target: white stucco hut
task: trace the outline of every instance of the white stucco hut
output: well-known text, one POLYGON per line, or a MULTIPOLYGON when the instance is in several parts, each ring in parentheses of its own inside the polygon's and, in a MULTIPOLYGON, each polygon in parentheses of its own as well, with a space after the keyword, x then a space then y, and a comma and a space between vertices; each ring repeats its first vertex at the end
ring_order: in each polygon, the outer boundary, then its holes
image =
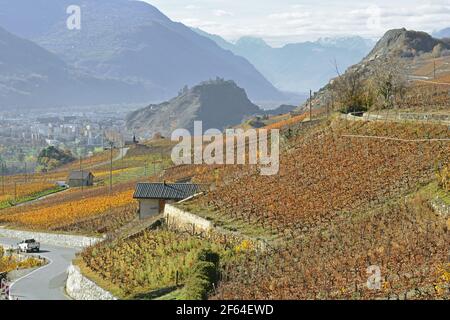
POLYGON ((166 203, 170 203, 180 201, 198 193, 200 189, 199 185, 188 183, 167 183, 137 183, 133 198, 139 200, 139 217, 142 219, 163 213, 164 209, 166 203))

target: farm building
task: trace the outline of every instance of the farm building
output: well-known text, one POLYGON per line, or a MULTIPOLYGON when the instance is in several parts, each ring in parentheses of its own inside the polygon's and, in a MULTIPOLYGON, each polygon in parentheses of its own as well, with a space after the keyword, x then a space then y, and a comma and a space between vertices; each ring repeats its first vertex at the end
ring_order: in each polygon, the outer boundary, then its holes
POLYGON ((137 140, 135 135, 134 134, 133 139, 132 141, 125 141, 124 146, 130 146, 139 144, 139 141, 137 140))
POLYGON ((138 183, 133 198, 139 200, 139 216, 141 220, 147 217, 157 215, 163 212, 166 203, 171 203, 183 200, 198 193, 200 189, 199 185, 187 183, 162 183, 138 183))
POLYGON ((67 181, 67 185, 71 187, 92 186, 94 180, 94 176, 91 172, 87 171, 72 171, 69 176, 67 181))

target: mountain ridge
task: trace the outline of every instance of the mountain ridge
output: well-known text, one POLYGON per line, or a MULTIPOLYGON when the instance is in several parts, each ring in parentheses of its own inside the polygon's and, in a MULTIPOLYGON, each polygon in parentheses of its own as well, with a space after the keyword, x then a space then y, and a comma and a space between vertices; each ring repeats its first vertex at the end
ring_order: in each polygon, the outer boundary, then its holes
POLYGON ((142 88, 130 85, 124 82, 108 79, 101 79, 81 73, 67 65, 62 59, 31 41, 18 37, 0 27, 0 108, 9 107, 40 107, 65 106, 69 105, 122 102, 121 97, 128 95, 141 98, 144 92, 142 88))
POLYGON ((93 76, 124 80, 138 83, 148 89, 147 102, 166 99, 176 94, 177 90, 185 85, 191 86, 210 78, 221 77, 234 80, 241 86, 245 88, 253 100, 268 101, 284 101, 285 95, 278 90, 247 60, 221 48, 214 42, 197 34, 182 24, 171 20, 155 7, 145 2, 122 0, 81 0, 77 3, 81 9, 81 30, 67 30, 66 25, 66 8, 73 3, 69 0, 17 0, 12 3, 8 0, 0 0, 0 17, 14 16, 15 20, 7 18, 1 22, 10 31, 35 42, 39 45, 62 58, 66 63, 93 76))
POLYGON ((336 75, 334 63, 336 61, 340 68, 344 69, 358 62, 372 49, 373 43, 369 40, 358 37, 350 37, 334 38, 332 42, 329 38, 322 38, 315 42, 290 43, 278 48, 271 47, 262 39, 254 37, 242 37, 234 43, 229 42, 217 35, 210 34, 198 28, 193 28, 194 31, 214 41, 223 48, 248 59, 272 83, 281 90, 289 92, 307 92, 311 89, 315 90, 326 84, 330 78, 336 75))
POLYGON ((433 32, 432 36, 439 39, 448 38, 450 38, 450 27, 437 31, 433 32))

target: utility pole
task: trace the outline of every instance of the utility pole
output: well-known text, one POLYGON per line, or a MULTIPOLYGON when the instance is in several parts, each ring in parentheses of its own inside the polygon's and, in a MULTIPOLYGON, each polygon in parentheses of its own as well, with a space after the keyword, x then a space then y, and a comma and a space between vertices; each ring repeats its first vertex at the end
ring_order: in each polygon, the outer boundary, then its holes
POLYGON ((110 145, 110 182, 109 193, 111 196, 112 192, 112 179, 113 163, 113 142, 111 142, 110 145))
POLYGON ((5 195, 5 179, 6 167, 6 163, 4 162, 1 163, 2 180, 2 194, 5 195))
POLYGON ((17 182, 14 182, 14 203, 17 203, 17 182))
POLYGON ((80 150, 80 154, 79 163, 80 167, 81 179, 81 189, 83 193, 84 190, 84 182, 83 177, 82 162, 82 157, 81 148, 80 150))
POLYGON ((120 152, 121 160, 121 167, 124 168, 123 164, 124 162, 124 155, 125 139, 123 133, 121 136, 121 154, 120 152))
POLYGON ((434 61, 433 64, 433 71, 434 79, 436 79, 436 61, 434 61))
POLYGON ((309 116, 311 122, 312 120, 312 91, 310 88, 310 94, 309 109, 309 116))

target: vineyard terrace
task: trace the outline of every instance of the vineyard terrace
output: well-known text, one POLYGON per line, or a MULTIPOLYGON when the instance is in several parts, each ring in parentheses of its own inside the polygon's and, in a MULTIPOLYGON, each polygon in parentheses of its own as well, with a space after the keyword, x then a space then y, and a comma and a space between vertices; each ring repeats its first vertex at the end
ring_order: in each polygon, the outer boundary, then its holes
POLYGON ((172 150, 171 158, 175 165, 199 164, 214 165, 233 165, 237 164, 242 165, 247 164, 259 166, 261 175, 276 175, 279 171, 279 129, 274 129, 270 130, 270 140, 267 129, 250 129, 245 131, 242 129, 226 129, 224 135, 219 129, 209 129, 203 133, 203 126, 201 121, 194 121, 194 133, 193 137, 188 129, 177 129, 172 133, 171 140, 178 143, 172 150), (269 151, 269 143, 270 145, 270 154, 269 151))

